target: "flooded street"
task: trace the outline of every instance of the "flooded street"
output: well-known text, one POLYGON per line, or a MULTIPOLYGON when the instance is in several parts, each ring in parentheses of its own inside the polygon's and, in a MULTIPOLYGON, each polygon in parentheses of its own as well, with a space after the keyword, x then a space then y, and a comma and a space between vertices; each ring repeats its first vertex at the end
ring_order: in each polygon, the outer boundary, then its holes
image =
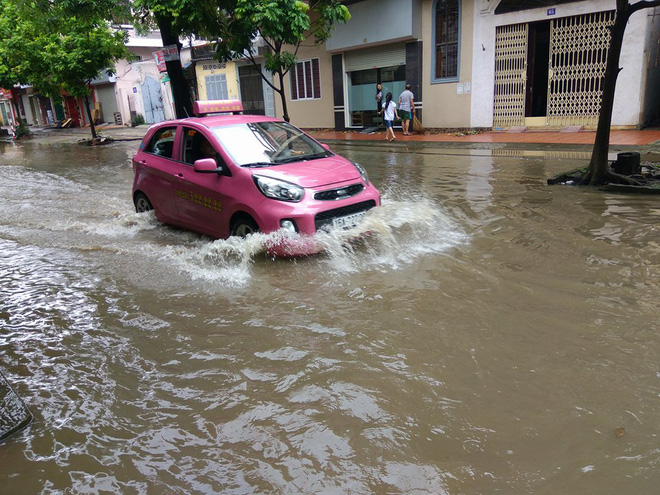
POLYGON ((157 223, 152 213, 135 214, 131 199, 131 157, 138 143, 122 142, 97 148, 30 142, 0 145, 0 369, 36 417, 27 429, 0 444, 0 493, 244 494, 253 493, 308 494, 653 494, 660 485, 660 206, 657 196, 630 196, 544 185, 547 177, 585 164, 585 156, 416 148, 414 152, 388 145, 333 144, 331 149, 363 164, 383 196, 383 207, 371 211, 361 228, 372 233, 355 244, 345 245, 342 232, 318 237, 327 250, 323 255, 295 260, 271 259, 263 253, 268 235, 217 241, 157 223))

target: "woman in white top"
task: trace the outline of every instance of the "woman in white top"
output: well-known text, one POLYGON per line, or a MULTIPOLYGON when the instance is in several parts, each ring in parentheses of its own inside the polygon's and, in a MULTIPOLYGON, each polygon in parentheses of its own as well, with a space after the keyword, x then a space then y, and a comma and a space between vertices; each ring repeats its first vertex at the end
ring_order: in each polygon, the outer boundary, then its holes
POLYGON ((392 93, 388 92, 386 96, 386 100, 383 104, 382 109, 383 116, 386 127, 386 138, 388 141, 392 141, 396 139, 393 129, 393 122, 395 118, 398 119, 398 114, 396 108, 396 103, 392 101, 392 93))

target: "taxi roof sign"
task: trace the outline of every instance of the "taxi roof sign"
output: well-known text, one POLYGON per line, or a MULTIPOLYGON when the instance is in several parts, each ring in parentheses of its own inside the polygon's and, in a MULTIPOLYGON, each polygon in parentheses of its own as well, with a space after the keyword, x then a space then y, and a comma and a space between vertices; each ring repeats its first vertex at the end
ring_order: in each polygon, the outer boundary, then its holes
POLYGON ((241 100, 208 100, 206 101, 195 101, 193 105, 193 114, 197 116, 203 116, 213 114, 231 113, 236 114, 244 111, 241 100))

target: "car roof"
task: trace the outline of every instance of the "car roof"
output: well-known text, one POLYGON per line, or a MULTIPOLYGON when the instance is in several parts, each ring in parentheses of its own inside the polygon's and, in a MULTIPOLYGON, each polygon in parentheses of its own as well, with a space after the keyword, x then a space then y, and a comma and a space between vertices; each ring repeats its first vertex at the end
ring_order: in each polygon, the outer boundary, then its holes
POLYGON ((161 122, 155 125, 159 126, 190 123, 195 124, 202 125, 208 128, 220 127, 229 125, 246 123, 261 122, 281 122, 281 119, 260 115, 224 114, 222 115, 213 115, 201 117, 191 117, 180 119, 161 122))

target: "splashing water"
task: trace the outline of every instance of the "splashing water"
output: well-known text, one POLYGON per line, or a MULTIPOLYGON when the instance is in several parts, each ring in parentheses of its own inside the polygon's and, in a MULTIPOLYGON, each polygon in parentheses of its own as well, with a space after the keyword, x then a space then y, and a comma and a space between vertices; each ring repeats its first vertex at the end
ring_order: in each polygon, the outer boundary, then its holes
MULTIPOLYGON (((424 197, 402 201, 385 197, 381 207, 370 210, 363 221, 353 229, 321 231, 305 241, 318 249, 319 254, 315 256, 319 263, 334 272, 350 273, 367 270, 399 269, 426 255, 442 253, 467 242, 468 237, 459 224, 447 214, 433 201, 424 197)), ((271 248, 290 242, 300 242, 300 236, 283 231, 278 231, 269 234, 257 233, 244 238, 232 237, 228 239, 211 241, 198 237, 195 241, 165 248, 166 258, 195 279, 220 282, 233 285, 243 285, 249 282, 251 267, 258 257, 274 260, 271 248)))
POLYGON ((468 237, 460 226, 432 200, 424 197, 403 201, 384 196, 381 207, 371 210, 360 225, 351 230, 339 232, 320 233, 316 236, 324 247, 328 262, 334 270, 347 272, 386 267, 396 269, 409 264, 424 255, 441 253, 467 242, 468 237), (352 242, 356 237, 359 242, 352 242))
POLYGON ((31 188, 22 187, 20 196, 7 195, 7 214, 0 227, 12 237, 23 238, 26 242, 82 251, 106 252, 113 256, 138 256, 175 270, 190 280, 212 282, 231 287, 247 286, 252 276, 255 262, 259 260, 271 261, 277 259, 274 255, 283 245, 303 246, 305 251, 319 253, 309 260, 334 273, 352 273, 370 270, 393 270, 408 265, 423 256, 442 253, 467 242, 468 237, 457 220, 447 213, 436 201, 423 196, 414 196, 408 191, 388 191, 383 195, 382 206, 369 211, 362 222, 353 229, 322 231, 311 237, 303 237, 283 231, 266 234, 258 233, 247 237, 219 240, 160 224, 153 213, 133 213, 129 198, 91 190, 89 186, 49 173, 8 166, 2 168, 3 189, 9 191, 22 175, 21 184, 32 184, 31 188), (53 233, 45 240, 43 230, 53 233))

